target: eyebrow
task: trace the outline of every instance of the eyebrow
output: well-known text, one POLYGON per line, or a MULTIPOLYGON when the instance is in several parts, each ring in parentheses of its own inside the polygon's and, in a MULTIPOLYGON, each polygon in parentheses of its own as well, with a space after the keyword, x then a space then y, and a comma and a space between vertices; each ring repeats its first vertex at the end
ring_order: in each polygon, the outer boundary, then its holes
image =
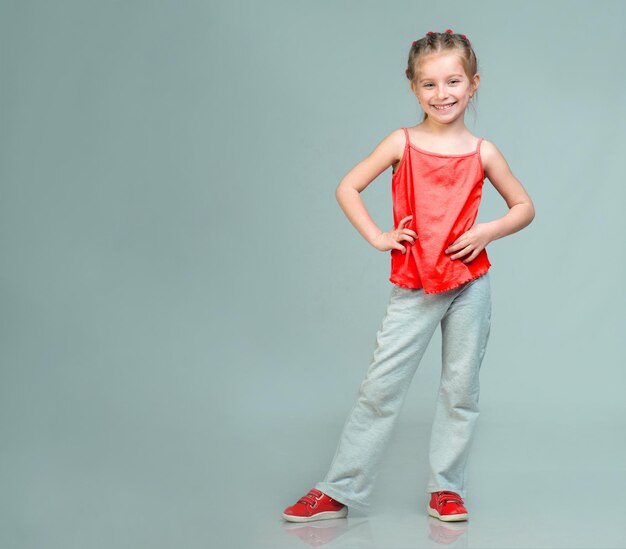
MULTIPOLYGON (((455 74, 453 74, 448 76, 447 78, 458 77, 462 77, 463 75, 459 73, 455 74)), ((433 78, 423 78, 418 81, 421 82, 422 82, 426 80, 433 80, 433 78)))

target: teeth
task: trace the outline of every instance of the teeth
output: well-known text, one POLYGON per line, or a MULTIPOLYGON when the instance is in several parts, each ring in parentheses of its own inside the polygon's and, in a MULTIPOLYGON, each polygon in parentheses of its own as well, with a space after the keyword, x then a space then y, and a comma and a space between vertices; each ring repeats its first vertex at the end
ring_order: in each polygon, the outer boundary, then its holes
POLYGON ((450 103, 452 104, 448 104, 443 106, 432 105, 438 110, 446 110, 450 108, 454 103, 450 103))

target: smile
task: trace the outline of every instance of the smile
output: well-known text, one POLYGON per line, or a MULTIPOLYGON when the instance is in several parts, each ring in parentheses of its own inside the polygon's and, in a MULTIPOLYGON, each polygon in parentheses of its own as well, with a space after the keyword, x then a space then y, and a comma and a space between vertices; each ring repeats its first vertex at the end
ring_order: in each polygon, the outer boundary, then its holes
POLYGON ((456 102, 455 102, 453 103, 452 103, 440 106, 434 105, 432 106, 436 109, 442 111, 450 109, 456 102))

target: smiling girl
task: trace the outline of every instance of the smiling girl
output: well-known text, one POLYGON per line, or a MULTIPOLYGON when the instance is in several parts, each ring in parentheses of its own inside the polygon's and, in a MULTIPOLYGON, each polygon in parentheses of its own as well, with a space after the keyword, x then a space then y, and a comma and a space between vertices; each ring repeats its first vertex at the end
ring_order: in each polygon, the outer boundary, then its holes
POLYGON ((283 512, 284 520, 302 522, 347 516, 348 507, 367 509, 380 462, 392 433, 410 383, 437 327, 442 326, 442 370, 429 447, 428 514, 444 521, 467 520, 467 464, 474 429, 479 413, 479 373, 491 330, 491 292, 487 244, 529 226, 535 215, 534 204, 494 143, 470 134, 464 123, 464 113, 477 92, 480 82, 476 56, 467 37, 447 29, 445 33, 429 32, 411 45, 406 72, 410 87, 425 115, 416 126, 399 128, 388 135, 340 181, 336 191, 337 200, 351 223, 374 248, 391 255, 390 296, 386 314, 378 331, 372 360, 359 389, 358 397, 344 425, 340 440, 325 479, 283 512), (392 167, 393 230, 382 231, 371 218, 359 194, 388 167, 392 167), (475 225, 486 177, 505 201, 510 211, 500 218, 475 225))

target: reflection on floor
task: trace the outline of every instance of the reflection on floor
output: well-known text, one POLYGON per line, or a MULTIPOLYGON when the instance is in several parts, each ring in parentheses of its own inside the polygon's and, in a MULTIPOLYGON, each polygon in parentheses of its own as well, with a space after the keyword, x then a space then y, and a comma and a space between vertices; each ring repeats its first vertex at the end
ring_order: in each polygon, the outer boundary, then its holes
POLYGON ((379 517, 375 519, 358 518, 354 519, 347 518, 328 521, 320 521, 306 525, 286 522, 283 526, 285 533, 298 538, 302 547, 318 547, 326 545, 330 547, 351 547, 367 549, 372 548, 385 547, 395 537, 398 541, 407 534, 407 529, 413 529, 413 545, 427 547, 430 541, 436 544, 449 545, 454 544, 454 547, 468 547, 467 542, 468 522, 444 523, 433 517, 421 517, 418 521, 415 516, 411 527, 409 517, 405 517, 403 522, 396 517, 379 517), (374 531, 379 532, 383 529, 389 529, 390 525, 395 532, 392 538, 387 537, 385 542, 377 540, 374 531))

